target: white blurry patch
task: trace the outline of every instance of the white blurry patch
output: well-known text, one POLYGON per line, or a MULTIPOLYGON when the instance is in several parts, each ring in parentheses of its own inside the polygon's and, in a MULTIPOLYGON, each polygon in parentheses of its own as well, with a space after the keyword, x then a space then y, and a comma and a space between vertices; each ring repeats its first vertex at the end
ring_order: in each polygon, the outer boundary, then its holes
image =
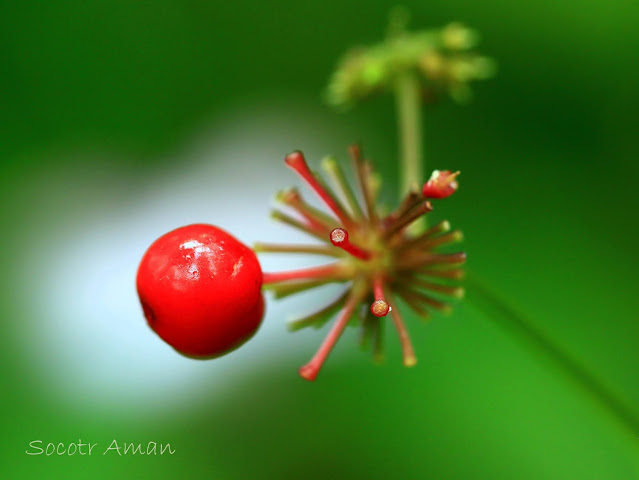
MULTIPOLYGON (((176 404, 194 402, 203 389, 227 388, 255 369, 287 368, 293 377, 299 364, 311 356, 322 337, 318 332, 290 334, 286 331, 285 320, 320 305, 325 293, 277 303, 269 301, 265 321, 255 337, 243 347, 222 358, 202 362, 180 356, 146 325, 135 289, 136 268, 145 250, 157 237, 177 227, 193 223, 213 223, 249 244, 255 241, 310 242, 304 235, 272 221, 268 215, 274 191, 299 182, 283 163, 284 155, 297 147, 309 152, 312 164, 325 152, 318 143, 330 134, 320 130, 312 112, 279 108, 249 111, 204 134, 184 152, 170 159, 168 171, 152 170, 151 176, 132 179, 131 174, 117 169, 117 164, 89 159, 84 170, 45 172, 36 189, 47 202, 24 218, 31 254, 25 271, 38 271, 37 276, 24 279, 22 296, 39 300, 24 306, 30 321, 16 333, 49 395, 53 390, 68 407, 80 409, 114 408, 154 414, 176 404)), ((265 272, 328 262, 317 257, 260 255, 265 272)), ((198 255, 202 245, 182 245, 198 255)))

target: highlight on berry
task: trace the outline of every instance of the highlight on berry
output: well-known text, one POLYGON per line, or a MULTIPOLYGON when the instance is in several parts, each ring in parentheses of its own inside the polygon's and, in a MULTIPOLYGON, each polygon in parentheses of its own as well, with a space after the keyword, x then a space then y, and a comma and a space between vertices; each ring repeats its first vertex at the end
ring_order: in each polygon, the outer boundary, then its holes
POLYGON ((352 187, 340 164, 332 157, 325 158, 321 165, 325 178, 311 171, 302 153, 297 150, 285 157, 285 164, 298 174, 327 207, 327 211, 319 210, 305 201, 299 191, 293 188, 282 191, 276 197, 281 206, 272 212, 273 218, 322 242, 309 245, 259 243, 253 246, 256 252, 304 253, 332 257, 333 261, 324 265, 290 271, 263 273, 263 285, 278 299, 330 283, 343 284, 343 290, 335 299, 309 315, 290 322, 290 329, 297 330, 307 327, 319 328, 336 318, 325 339, 311 360, 299 369, 300 376, 313 381, 348 324, 359 325, 361 345, 371 345, 375 359, 382 359, 382 340, 386 317, 392 321, 401 345, 404 365, 413 367, 417 360, 398 302, 414 311, 424 320, 430 319, 433 311, 450 311, 449 299, 462 297, 465 290, 456 284, 464 275, 461 265, 467 260, 464 252, 441 252, 440 248, 461 241, 462 233, 451 229, 449 221, 441 221, 427 228, 418 229, 408 228, 435 208, 429 199, 447 198, 458 189, 457 172, 444 171, 435 173, 421 189, 414 189, 405 196, 398 207, 389 214, 382 214, 377 202, 381 183, 370 162, 364 159, 360 146, 352 145, 349 150, 357 186, 352 187))

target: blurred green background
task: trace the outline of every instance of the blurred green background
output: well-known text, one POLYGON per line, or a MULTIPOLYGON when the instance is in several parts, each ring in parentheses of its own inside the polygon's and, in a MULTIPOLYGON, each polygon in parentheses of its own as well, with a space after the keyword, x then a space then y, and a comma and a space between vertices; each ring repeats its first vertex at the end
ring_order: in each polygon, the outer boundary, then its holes
MULTIPOLYGON (((0 5, 0 148, 2 296, 0 334, 2 374, 1 459, 5 478, 119 478, 616 479, 639 479, 639 401, 637 215, 639 76, 639 3, 632 1, 501 2, 495 1, 407 2, 416 28, 461 21, 483 33, 480 50, 499 61, 498 77, 475 85, 475 102, 462 108, 446 100, 425 112, 427 167, 461 169, 462 190, 436 212, 464 230, 470 270, 588 371, 629 413, 622 419, 522 335, 513 335, 480 301, 476 291, 451 314, 426 325, 407 318, 420 362, 414 369, 402 369, 397 341, 389 328, 386 364, 377 366, 355 348, 356 332, 347 332, 314 385, 298 379, 296 368, 312 356, 323 332, 287 333, 284 321, 316 298, 270 304, 263 329, 247 346, 216 362, 198 362, 179 357, 146 327, 133 289, 136 263, 151 240, 173 227, 197 221, 219 224, 245 241, 282 239, 289 231, 267 220, 270 192, 295 182, 281 164, 284 154, 299 147, 315 162, 325 153, 344 155, 346 144, 359 139, 384 174, 387 200, 396 196, 396 134, 392 98, 379 99, 343 116, 324 106, 320 95, 340 54, 350 45, 375 42, 383 35, 391 2, 324 2, 74 1, 39 2, 27 0, 0 5), (26 456, 29 441, 76 443, 80 440, 99 444, 92 456, 26 456), (177 453, 160 457, 101 455, 112 441, 170 443, 177 453)), ((272 271, 284 263, 265 258, 272 271)))

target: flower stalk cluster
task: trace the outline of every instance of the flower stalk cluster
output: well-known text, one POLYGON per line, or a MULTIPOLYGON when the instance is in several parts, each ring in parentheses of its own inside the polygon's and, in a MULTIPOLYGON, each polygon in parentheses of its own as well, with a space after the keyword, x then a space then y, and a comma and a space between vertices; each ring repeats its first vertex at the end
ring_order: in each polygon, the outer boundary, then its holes
POLYGON ((351 187, 339 163, 329 156, 321 165, 330 182, 311 171, 302 153, 294 152, 286 157, 285 163, 302 178, 328 208, 328 213, 311 206, 296 189, 288 189, 279 193, 276 198, 285 210, 278 208, 273 211, 272 217, 323 242, 318 245, 289 245, 260 243, 255 245, 256 252, 276 252, 316 254, 334 258, 332 263, 298 270, 263 274, 263 285, 280 298, 334 282, 345 284, 343 293, 319 310, 290 324, 291 329, 295 330, 311 326, 319 328, 336 315, 336 320, 313 358, 298 371, 306 380, 314 380, 337 341, 349 323, 360 326, 362 344, 372 343, 376 358, 382 357, 382 336, 384 318, 390 314, 402 347, 404 365, 411 366, 416 363, 416 356, 398 304, 399 299, 426 320, 433 310, 449 311, 449 299, 463 297, 464 290, 455 283, 464 276, 461 267, 466 258, 464 252, 444 253, 438 249, 463 239, 460 231, 452 231, 448 221, 439 222, 421 233, 414 234, 408 227, 434 209, 431 199, 447 197, 457 189, 456 174, 441 171, 420 190, 413 189, 403 199, 397 209, 383 216, 375 203, 381 182, 369 162, 364 160, 360 147, 353 145, 349 150, 357 180, 357 191, 351 187))

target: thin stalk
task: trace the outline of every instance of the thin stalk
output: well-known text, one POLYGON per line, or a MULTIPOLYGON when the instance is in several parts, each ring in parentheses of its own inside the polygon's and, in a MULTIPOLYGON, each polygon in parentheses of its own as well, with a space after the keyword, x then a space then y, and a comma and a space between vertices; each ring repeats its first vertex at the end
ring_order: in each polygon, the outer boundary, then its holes
POLYGON ((429 321, 431 318, 430 314, 428 311, 416 297, 409 292, 405 291, 399 291, 398 294, 411 309, 418 313, 420 320, 425 321, 429 321))
POLYGON ((438 236, 424 239, 420 236, 406 241, 400 248, 402 252, 407 252, 432 251, 436 248, 441 246, 450 245, 457 243, 463 240, 463 232, 457 230, 438 236))
POLYGON ((329 176, 335 185, 341 191, 349 206, 354 218, 360 221, 363 217, 363 213, 360 205, 351 186, 346 177, 338 161, 333 157, 328 156, 322 162, 322 167, 329 176))
POLYGON ((425 307, 428 306, 440 311, 444 313, 451 313, 451 306, 443 302, 435 299, 419 291, 410 288, 410 286, 406 284, 403 285, 407 285, 399 292, 400 296, 406 300, 410 300, 425 307))
POLYGON ((372 304, 370 309, 374 316, 379 317, 383 317, 387 315, 391 308, 385 298, 384 289, 384 284, 383 280, 381 276, 377 276, 373 282, 373 292, 375 300, 372 304))
POLYGON ((359 337, 358 341, 360 349, 364 350, 368 348, 370 341, 372 337, 372 331, 374 327, 374 322, 378 321, 378 318, 373 316, 367 315, 367 312, 364 310, 360 316, 360 320, 361 324, 359 331, 359 337))
POLYGON ((427 213, 433 210, 432 204, 428 201, 425 201, 411 211, 405 214, 404 216, 397 219, 387 227, 383 234, 383 238, 389 238, 396 233, 405 228, 411 227, 409 226, 415 223, 427 213))
POLYGON ((281 299, 295 294, 300 293, 334 282, 338 282, 340 280, 326 279, 321 279, 319 280, 306 280, 290 282, 269 284, 264 285, 263 289, 272 291, 276 299, 281 299))
POLYGON ((430 270, 425 269, 417 271, 417 273, 424 276, 438 278, 456 280, 460 280, 464 278, 465 274, 465 270, 461 269, 441 270, 430 270))
POLYGON ((419 185, 423 180, 422 121, 420 85, 418 76, 413 72, 407 72, 398 78, 395 88, 396 104, 400 142, 400 152, 399 152, 401 175, 400 195, 402 196, 409 192, 414 185, 419 185))
POLYGON ((327 215, 323 212, 308 204, 304 201, 300 193, 294 188, 281 191, 277 194, 276 199, 282 203, 290 207, 307 220, 308 223, 318 230, 325 230, 329 232, 339 224, 339 221, 327 215))
POLYGON ((402 250, 408 248, 418 244, 423 241, 429 239, 435 235, 442 233, 448 232, 451 227, 450 223, 446 219, 436 224, 417 236, 414 237, 404 242, 402 246, 402 250))
POLYGON ((411 273, 417 271, 419 274, 419 267, 431 267, 435 266, 442 267, 446 265, 456 265, 463 264, 466 260, 466 256, 465 252, 458 252, 456 253, 445 254, 433 253, 416 253, 412 255, 409 255, 397 261, 395 267, 399 270, 408 269, 411 273))
POLYGON ((323 241, 326 241, 326 237, 325 233, 323 229, 319 229, 315 226, 299 220, 292 217, 278 210, 271 210, 271 217, 275 220, 279 221, 292 227, 302 231, 323 241))
POLYGON ((260 253, 296 253, 305 254, 322 255, 334 257, 338 257, 342 256, 341 252, 331 247, 323 245, 304 245, 282 244, 273 244, 258 242, 253 245, 254 251, 260 253))
POLYGON ((391 304, 391 308, 390 312, 399 337, 402 350, 403 364, 408 367, 414 366, 417 362, 413 347, 409 335, 396 304, 393 299, 389 298, 391 304))
POLYGON ((377 363, 383 362, 384 358, 383 342, 384 340, 384 325, 381 320, 381 318, 374 317, 376 322, 372 331, 372 339, 373 361, 377 363))
POLYGON ((316 353, 310 361, 299 369, 299 373, 305 380, 313 381, 347 325, 355 309, 363 297, 365 291, 359 286, 354 286, 344 308, 339 317, 333 325, 324 341, 316 353))
POLYGON ((302 153, 297 151, 286 156, 285 161, 286 165, 292 169, 314 190, 317 195, 341 221, 344 225, 349 226, 351 223, 350 217, 347 215, 331 193, 325 188, 320 179, 311 172, 302 153))
POLYGON ((456 230, 445 234, 425 241, 419 245, 423 249, 432 250, 437 247, 457 243, 463 241, 463 234, 460 230, 456 230))
POLYGON ((338 261, 330 264, 296 270, 279 272, 263 272, 263 284, 265 285, 290 281, 315 280, 338 281, 348 278, 348 273, 338 261))
POLYGON ((410 284, 424 289, 440 293, 444 295, 451 296, 460 299, 464 297, 465 291, 463 287, 446 285, 438 284, 423 280, 419 278, 414 277, 410 277, 410 284))
POLYGON ((409 211, 418 206, 423 200, 421 195, 415 191, 411 191, 404 197, 399 207, 383 219, 383 225, 387 227, 396 220, 404 215, 409 211))
POLYGON ((365 163, 362 156, 361 146, 354 144, 349 147, 349 155, 352 160, 358 183, 365 205, 368 218, 371 224, 376 224, 378 220, 377 213, 373 199, 373 193, 370 189, 370 182, 368 181, 365 163))
POLYGON ((320 310, 314 313, 298 319, 291 321, 288 326, 289 330, 294 331, 310 326, 317 328, 319 328, 330 319, 331 315, 337 312, 342 307, 344 302, 348 296, 348 290, 320 310))
POLYGON ((371 256, 370 252, 350 242, 348 231, 341 228, 336 228, 331 232, 330 237, 331 243, 335 246, 342 249, 351 255, 362 260, 368 260, 371 256))

